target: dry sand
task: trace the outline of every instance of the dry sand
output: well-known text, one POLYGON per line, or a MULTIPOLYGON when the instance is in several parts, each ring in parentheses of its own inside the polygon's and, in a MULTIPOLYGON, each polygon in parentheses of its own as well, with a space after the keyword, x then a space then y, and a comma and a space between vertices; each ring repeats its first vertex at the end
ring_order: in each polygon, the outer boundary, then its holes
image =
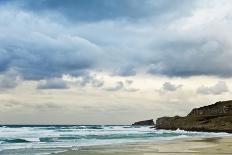
POLYGON ((74 151, 71 150, 63 153, 55 154, 58 155, 232 155, 232 137, 212 137, 204 138, 196 137, 194 138, 185 138, 166 141, 140 143, 128 144, 107 145, 103 146, 99 146, 83 147, 78 150, 74 151))

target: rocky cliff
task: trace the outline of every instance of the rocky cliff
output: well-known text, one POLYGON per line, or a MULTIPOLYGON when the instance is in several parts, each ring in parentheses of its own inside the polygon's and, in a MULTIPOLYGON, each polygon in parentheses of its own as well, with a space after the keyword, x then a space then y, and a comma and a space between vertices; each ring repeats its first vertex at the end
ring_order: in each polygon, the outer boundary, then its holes
POLYGON ((173 130, 180 129, 190 131, 197 131, 228 132, 232 133, 232 100, 228 101, 221 101, 211 105, 193 109, 186 117, 174 116, 176 117, 166 117, 158 118, 156 121, 156 128, 159 129, 166 129, 173 130))
POLYGON ((132 124, 133 125, 146 126, 154 126, 154 122, 153 119, 148 120, 140 121, 139 121, 132 124))

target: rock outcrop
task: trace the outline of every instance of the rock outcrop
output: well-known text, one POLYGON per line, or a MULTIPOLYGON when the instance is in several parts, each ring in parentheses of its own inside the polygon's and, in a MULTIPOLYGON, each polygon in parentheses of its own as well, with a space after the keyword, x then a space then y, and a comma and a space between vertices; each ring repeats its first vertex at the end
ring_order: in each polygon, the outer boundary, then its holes
POLYGON ((139 121, 132 124, 132 125, 137 126, 154 126, 154 122, 153 119, 148 120, 140 121, 139 121))
POLYGON ((193 109, 186 117, 174 116, 176 117, 166 117, 158 118, 156 121, 156 128, 159 129, 164 129, 173 130, 180 129, 190 131, 198 131, 219 132, 228 132, 232 133, 232 100, 230 101, 221 101, 211 105, 193 109))

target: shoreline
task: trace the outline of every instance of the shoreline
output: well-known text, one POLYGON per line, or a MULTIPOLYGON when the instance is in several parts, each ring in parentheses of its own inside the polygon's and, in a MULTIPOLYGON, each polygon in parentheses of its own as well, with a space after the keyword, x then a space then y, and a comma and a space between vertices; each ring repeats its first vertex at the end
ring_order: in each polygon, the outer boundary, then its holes
POLYGON ((178 138, 171 140, 152 141, 146 142, 129 143, 117 144, 103 145, 93 146, 81 147, 77 150, 70 150, 60 153, 54 153, 51 155, 133 155, 181 155, 199 155, 204 154, 213 155, 232 154, 232 136, 208 136, 206 137, 194 137, 178 138))

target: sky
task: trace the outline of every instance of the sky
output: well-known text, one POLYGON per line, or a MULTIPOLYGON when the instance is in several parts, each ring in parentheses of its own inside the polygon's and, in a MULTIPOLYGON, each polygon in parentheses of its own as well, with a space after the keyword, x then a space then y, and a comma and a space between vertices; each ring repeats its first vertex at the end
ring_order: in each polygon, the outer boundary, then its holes
POLYGON ((53 0, 0 0, 0 124, 131 124, 135 121, 160 117, 178 115, 183 116, 189 113, 192 108, 208 105, 219 101, 231 99, 232 79, 232 1, 228 0, 142 0, 67 0, 63 1, 53 0))

